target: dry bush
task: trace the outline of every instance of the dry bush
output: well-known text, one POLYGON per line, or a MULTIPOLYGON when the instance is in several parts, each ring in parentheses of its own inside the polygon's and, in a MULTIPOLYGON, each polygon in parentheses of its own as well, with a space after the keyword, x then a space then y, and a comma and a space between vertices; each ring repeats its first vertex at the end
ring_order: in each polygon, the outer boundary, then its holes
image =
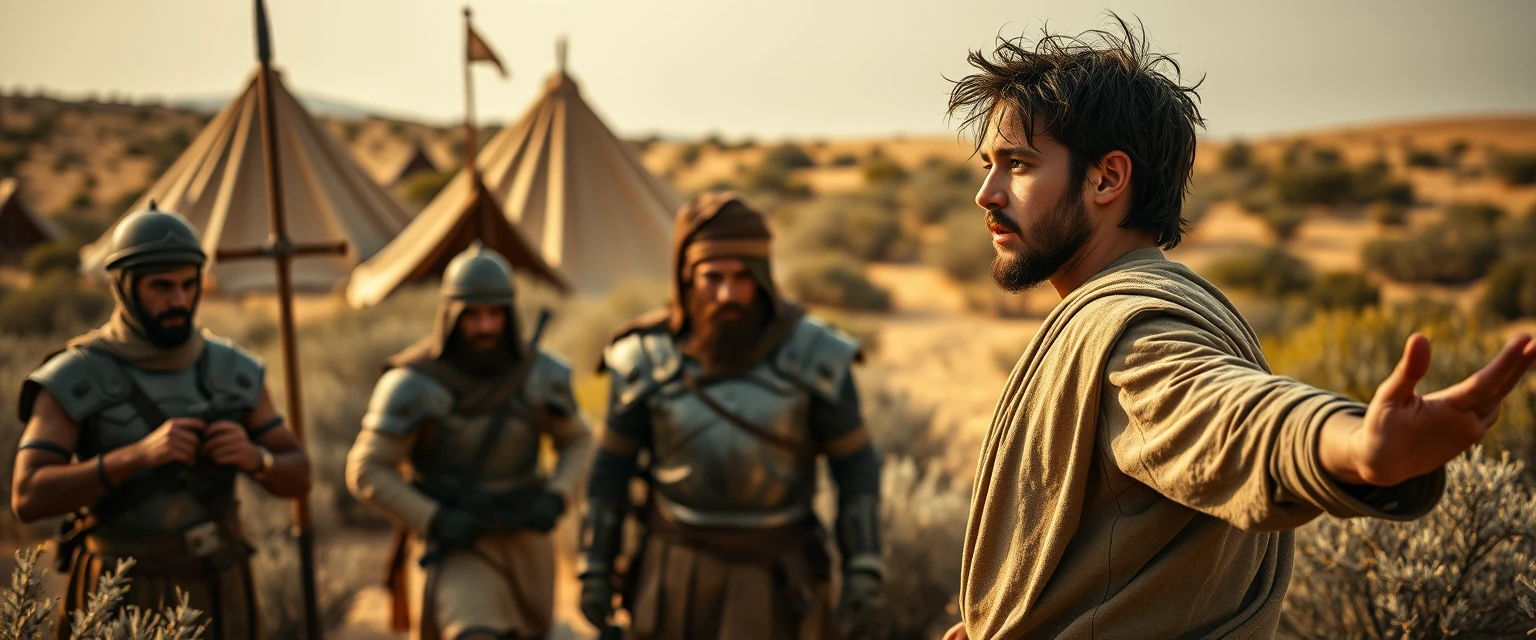
POLYGON ((1510 185, 1521 185, 1536 184, 1536 153, 1530 152, 1498 152, 1491 157, 1489 167, 1494 174, 1510 185))
POLYGON ((1233 251, 1214 261, 1203 269, 1204 275, 1221 287, 1250 291, 1269 296, 1283 296, 1308 291, 1312 286, 1314 277, 1309 266, 1278 247, 1268 247, 1260 249, 1242 249, 1233 251))
POLYGON ((1030 296, 1020 293, 1012 293, 1002 290, 989 278, 983 278, 960 285, 966 309, 1001 318, 1019 318, 1042 317, 1048 308, 1037 309, 1030 301, 1030 296))
POLYGON ((1378 305, 1380 300, 1380 290, 1362 274, 1354 272, 1329 272, 1321 275, 1314 280, 1308 298, 1312 305, 1323 310, 1357 310, 1378 305))
POLYGON ((1490 270, 1479 304, 1480 308, 1503 320, 1514 320, 1519 318, 1536 317, 1536 257, 1527 257, 1521 259, 1501 261, 1490 270))
POLYGON ((996 254, 989 234, 985 228, 979 215, 973 216, 951 215, 945 219, 938 233, 924 248, 924 262, 941 270, 956 282, 969 282, 985 280, 989 277, 993 260, 996 254))
POLYGON ((1377 224, 1384 227, 1401 227, 1406 225, 1408 221, 1408 211, 1406 207, 1384 199, 1378 199, 1369 204, 1366 211, 1367 217, 1377 224))
POLYGON ((1509 457, 1489 458, 1478 447, 1447 464, 1447 490, 1437 509, 1422 519, 1403 523, 1364 518, 1350 519, 1322 518, 1297 531, 1296 560, 1283 612, 1281 631, 1295 638, 1521 638, 1536 630, 1527 594, 1536 568, 1529 554, 1536 535, 1536 498, 1522 480, 1523 463, 1509 457))
POLYGON ((0 333, 21 334, 42 334, 59 333, 86 325, 97 324, 107 316, 112 304, 110 296, 100 291, 81 286, 72 272, 55 270, 35 280, 28 288, 11 292, 0 303, 0 333))
MULTIPOLYGON (((114 569, 102 575, 97 589, 88 599, 85 608, 74 611, 70 621, 70 638, 82 640, 196 640, 202 637, 207 627, 199 621, 203 614, 189 605, 187 594, 179 592, 179 604, 156 611, 142 609, 136 606, 120 607, 121 599, 129 591, 131 580, 128 574, 134 564, 132 559, 118 561, 114 569)), ((43 591, 43 571, 38 562, 42 550, 39 546, 16 550, 10 589, 0 592, 0 640, 39 640, 52 636, 54 614, 60 600, 46 597, 43 591)))
POLYGON ((81 244, 71 241, 60 241, 40 244, 28 250, 25 259, 25 265, 28 271, 35 278, 43 277, 54 271, 62 271, 72 274, 77 271, 80 263, 78 253, 81 244))
POLYGON ((1443 222, 1402 239, 1380 239, 1369 242, 1362 248, 1362 260, 1365 265, 1395 280, 1407 282, 1423 282, 1445 284, 1464 284, 1483 277, 1500 255, 1500 241, 1498 232, 1493 225, 1477 223, 1479 214, 1470 209, 1461 210, 1464 215, 1455 218, 1463 223, 1443 222))
POLYGON ((900 207, 888 193, 872 190, 824 197, 790 213, 792 222, 781 245, 793 253, 814 253, 826 250, 845 252, 865 261, 903 261, 915 253, 917 242, 904 226, 898 212, 900 207))
POLYGON ((889 292, 875 285, 868 280, 861 263, 850 255, 830 251, 815 255, 801 256, 790 266, 782 284, 793 299, 808 304, 869 311, 885 311, 891 309, 891 298, 889 292))

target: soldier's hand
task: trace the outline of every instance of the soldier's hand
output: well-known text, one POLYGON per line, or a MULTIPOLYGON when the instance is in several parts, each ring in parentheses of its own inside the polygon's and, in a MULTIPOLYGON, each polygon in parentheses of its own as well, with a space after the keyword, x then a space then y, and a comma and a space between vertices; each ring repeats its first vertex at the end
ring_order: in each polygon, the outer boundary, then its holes
POLYGON ((247 472, 253 472, 259 469, 262 463, 260 451, 256 445, 250 441, 246 429, 238 423, 226 419, 212 423, 205 429, 200 453, 216 464, 234 467, 247 472))
POLYGON ((614 590, 612 576, 607 573, 586 573, 581 576, 582 589, 580 597, 580 608, 583 614, 590 623, 600 630, 608 626, 614 610, 613 603, 614 590))
POLYGON ((836 615, 837 622, 842 631, 842 638, 858 639, 879 638, 880 614, 883 603, 881 598, 882 580, 880 576, 864 571, 854 571, 844 575, 841 594, 836 615))
POLYGON ((201 419, 186 417, 168 419, 150 434, 133 445, 135 449, 136 469, 156 468, 178 462, 193 466, 196 462, 198 453, 200 433, 206 426, 201 419))
POLYGON ((547 532, 554 527, 565 510, 565 500, 560 494, 547 491, 535 497, 528 509, 527 524, 530 529, 541 532, 547 532))
POLYGON ((964 622, 960 622, 949 629, 943 637, 942 640, 968 640, 968 636, 964 622))
POLYGON ((449 507, 440 507, 429 526, 429 538, 449 548, 465 548, 471 546, 484 532, 486 528, 484 521, 469 512, 449 507))

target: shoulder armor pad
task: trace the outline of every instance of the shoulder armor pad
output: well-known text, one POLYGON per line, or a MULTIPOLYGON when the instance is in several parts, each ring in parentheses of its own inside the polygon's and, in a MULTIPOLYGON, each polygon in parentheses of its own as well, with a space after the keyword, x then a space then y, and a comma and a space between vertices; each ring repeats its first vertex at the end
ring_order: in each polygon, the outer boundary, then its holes
POLYGON ((774 364, 780 372, 804 384, 824 400, 835 404, 854 363, 860 358, 860 350, 856 341, 846 334, 807 315, 798 324, 791 335, 779 348, 775 356, 774 364))
POLYGON ((444 418, 452 412, 453 398, 450 392, 429 376, 408 367, 396 367, 383 374, 377 383, 362 423, 362 427, 397 436, 406 435, 423 421, 444 418))
POLYGON ((260 359, 223 338, 209 337, 206 342, 204 381, 218 406, 248 411, 257 407, 262 392, 265 372, 264 364, 260 359))
POLYGON ((604 352, 604 362, 612 374, 612 382, 618 409, 627 408, 675 377, 681 371, 682 357, 670 334, 665 331, 631 333, 614 341, 604 352))
POLYGON ((43 388, 49 392, 72 420, 78 422, 128 397, 130 384, 119 364, 108 355, 83 348, 71 347, 54 355, 25 379, 17 413, 23 423, 30 419, 37 392, 43 388))
POLYGON ((577 408, 571 385, 571 367, 565 360, 540 350, 526 386, 528 402, 537 407, 543 406, 563 415, 574 415, 577 408))

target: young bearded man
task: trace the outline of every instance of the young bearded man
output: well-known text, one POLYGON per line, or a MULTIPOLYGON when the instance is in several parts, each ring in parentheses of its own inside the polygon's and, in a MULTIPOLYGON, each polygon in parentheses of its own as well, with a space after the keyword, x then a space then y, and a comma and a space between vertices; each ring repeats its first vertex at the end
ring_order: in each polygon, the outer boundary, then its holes
POLYGON ((22 522, 74 512, 58 550, 71 576, 56 637, 68 638, 73 613, 86 607, 103 572, 112 570, 119 559, 133 557, 132 586, 121 603, 151 610, 177 605, 178 589, 207 617, 207 637, 224 640, 260 638, 249 557, 252 552, 241 530, 235 496, 236 474, 248 473, 273 495, 296 498, 310 488, 309 464, 295 437, 273 406, 264 384, 264 365, 233 344, 200 330, 195 321, 206 257, 190 224, 178 214, 158 211, 151 202, 150 210, 125 216, 113 234, 108 262, 116 306, 107 325, 74 339, 25 380, 18 406, 25 427, 15 465, 12 505, 22 522))
POLYGON ((956 83, 949 106, 972 126, 987 174, 976 197, 997 250, 992 273, 997 285, 1014 293, 1048 281, 1062 298, 1026 349, 1002 393, 979 459, 963 555, 960 603, 963 621, 947 634, 948 639, 1273 637, 1292 566, 1293 529, 1321 515, 1409 520, 1433 509, 1443 491, 1445 463, 1479 441, 1498 416, 1499 403, 1536 361, 1536 345, 1527 335, 1514 338, 1486 367, 1458 385, 1422 396, 1413 389, 1431 364, 1429 342, 1412 336, 1397 367, 1367 406, 1271 373, 1252 329, 1218 289, 1161 252, 1178 244, 1187 227, 1180 210, 1193 163, 1200 117, 1194 88, 1180 85, 1174 60, 1154 52, 1121 21, 1117 31, 1001 42, 992 55, 970 54, 976 73, 956 83))

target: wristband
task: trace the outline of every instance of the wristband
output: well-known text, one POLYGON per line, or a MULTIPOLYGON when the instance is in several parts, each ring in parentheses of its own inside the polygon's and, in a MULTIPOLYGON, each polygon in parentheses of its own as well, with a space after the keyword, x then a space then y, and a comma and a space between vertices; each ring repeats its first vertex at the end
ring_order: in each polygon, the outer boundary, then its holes
POLYGON ((109 479, 106 472, 104 464, 105 454, 97 455, 97 462, 96 466, 98 478, 103 487, 109 491, 117 487, 109 479))

